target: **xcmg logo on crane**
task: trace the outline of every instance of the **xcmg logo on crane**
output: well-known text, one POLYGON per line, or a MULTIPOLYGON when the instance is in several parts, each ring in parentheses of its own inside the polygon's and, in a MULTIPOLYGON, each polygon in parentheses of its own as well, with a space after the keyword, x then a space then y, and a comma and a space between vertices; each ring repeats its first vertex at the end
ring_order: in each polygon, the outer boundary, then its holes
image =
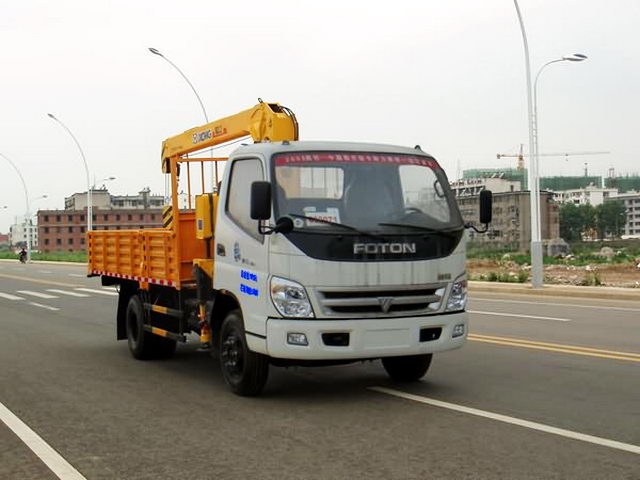
POLYGON ((210 139, 213 137, 212 130, 210 129, 205 131, 201 132, 194 133, 192 137, 193 144, 196 144, 210 139))
POLYGON ((192 136, 192 143, 195 144, 200 143, 225 134, 227 133, 227 129, 219 126, 216 126, 214 132, 210 129, 200 132, 194 133, 192 136))

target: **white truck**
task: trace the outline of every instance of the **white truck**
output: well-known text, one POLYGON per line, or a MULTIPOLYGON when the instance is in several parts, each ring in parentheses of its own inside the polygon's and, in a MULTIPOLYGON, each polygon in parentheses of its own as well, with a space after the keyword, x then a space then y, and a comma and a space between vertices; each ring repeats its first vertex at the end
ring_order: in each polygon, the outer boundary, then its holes
MULTIPOLYGON (((187 154, 241 136, 229 126, 231 117, 197 127, 164 142, 163 170, 171 176, 173 202, 165 229, 91 232, 89 236, 89 275, 101 275, 103 285, 119 285, 118 338, 128 338, 130 350, 137 359, 169 356, 191 331, 199 334, 204 346, 217 355, 225 382, 239 395, 258 395, 267 381, 269 366, 322 365, 379 359, 392 380, 415 381, 427 373, 433 354, 462 347, 468 332, 464 231, 465 227, 445 173, 434 158, 420 149, 367 143, 297 142, 297 124, 292 113, 280 105, 259 103, 252 111, 262 110, 262 128, 244 128, 258 143, 240 146, 229 156, 218 192, 197 195, 194 208, 177 209, 181 165, 203 164, 221 159, 201 159, 187 154)), ((491 195, 487 191, 481 197, 481 223, 490 223, 491 195)))

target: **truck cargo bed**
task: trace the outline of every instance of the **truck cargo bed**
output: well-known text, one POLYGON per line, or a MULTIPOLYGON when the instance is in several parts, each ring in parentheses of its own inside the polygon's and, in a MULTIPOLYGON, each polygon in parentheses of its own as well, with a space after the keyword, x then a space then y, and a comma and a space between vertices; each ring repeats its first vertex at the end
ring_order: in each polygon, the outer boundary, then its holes
POLYGON ((88 235, 88 272, 93 275, 102 275, 179 288, 185 283, 193 281, 192 264, 193 258, 202 258, 205 252, 204 242, 195 240, 195 215, 193 211, 180 211, 179 224, 172 228, 129 230, 91 231, 88 235), (174 230, 177 226, 181 231, 178 236, 174 230))

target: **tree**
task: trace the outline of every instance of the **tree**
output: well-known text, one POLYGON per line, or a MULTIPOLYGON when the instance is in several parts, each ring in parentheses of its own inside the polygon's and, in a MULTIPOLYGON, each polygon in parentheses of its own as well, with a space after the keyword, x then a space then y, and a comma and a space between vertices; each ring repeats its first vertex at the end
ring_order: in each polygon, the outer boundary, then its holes
POLYGON ((570 242, 578 240, 581 240, 581 235, 583 228, 583 221, 580 214, 579 208, 573 203, 565 203, 560 206, 559 213, 560 235, 565 241, 570 242))
POLYGON ((595 210, 596 216, 596 227, 598 231, 599 238, 603 239, 609 236, 614 238, 619 237, 624 230, 626 222, 626 209, 623 202, 618 200, 611 200, 597 206, 595 210))

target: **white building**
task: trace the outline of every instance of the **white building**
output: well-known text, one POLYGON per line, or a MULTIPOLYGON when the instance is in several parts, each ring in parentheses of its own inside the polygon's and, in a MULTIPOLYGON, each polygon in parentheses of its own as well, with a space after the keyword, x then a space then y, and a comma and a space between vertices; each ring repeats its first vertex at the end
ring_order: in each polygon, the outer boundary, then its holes
POLYGON ((495 193, 500 193, 520 191, 521 189, 521 183, 518 181, 514 181, 503 178, 493 177, 487 178, 475 178, 461 179, 454 182, 450 182, 451 189, 456 197, 464 197, 477 195, 484 190, 489 190, 495 193))
POLYGON ((557 203, 573 203, 576 205, 582 205, 589 204, 595 206, 602 204, 607 200, 618 196, 618 190, 614 188, 603 188, 590 185, 585 188, 566 190, 553 191, 554 199, 557 203))
MULTIPOLYGON (((13 225, 10 226, 9 237, 9 244, 13 246, 21 244, 27 245, 27 226, 24 218, 16 217, 13 225)), ((34 250, 37 246, 37 241, 38 237, 37 232, 37 225, 33 222, 30 227, 31 245, 34 250)))
MULTIPOLYGON (((111 195, 107 189, 92 189, 92 208, 101 210, 108 209, 147 209, 162 208, 165 204, 165 198, 161 195, 152 195, 148 187, 139 192, 137 195, 111 195)), ((75 193, 69 197, 65 197, 65 210, 81 210, 87 208, 87 191, 79 193, 75 193)))
POLYGON ((626 209, 626 214, 627 218, 623 234, 623 238, 640 238, 640 192, 631 192, 620 194, 616 197, 616 200, 623 201, 626 209))

